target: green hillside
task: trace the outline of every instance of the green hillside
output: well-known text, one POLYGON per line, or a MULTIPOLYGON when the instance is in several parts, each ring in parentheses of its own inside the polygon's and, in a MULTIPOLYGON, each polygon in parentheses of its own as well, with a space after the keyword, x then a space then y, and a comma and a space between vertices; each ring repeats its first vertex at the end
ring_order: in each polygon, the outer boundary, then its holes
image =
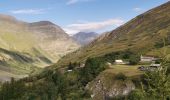
POLYGON ((47 66, 55 62, 61 57, 66 54, 66 53, 71 52, 77 48, 78 48, 78 45, 58 26, 50 22, 46 21, 37 22, 33 23, 29 23, 17 20, 17 19, 11 16, 5 15, 0 14, 0 70, 5 71, 9 73, 22 75, 26 75, 34 73, 47 66), (65 48, 63 48, 61 44, 65 44, 65 48))
MULTIPOLYGON (((101 36, 88 45, 79 49, 76 51, 65 56, 54 65, 51 65, 51 67, 46 67, 41 73, 28 77, 18 80, 11 79, 11 82, 7 82, 1 85, 0 94, 0 99, 9 100, 13 99, 16 100, 169 100, 170 90, 170 79, 169 75, 170 71, 168 59, 168 55, 170 51, 169 47, 170 43, 169 41, 170 37, 169 35, 170 29, 170 2, 167 3, 140 15, 113 31, 105 34, 101 36), (165 55, 161 55, 162 51, 167 53, 166 57, 157 61, 162 64, 158 68, 150 67, 149 68, 150 64, 143 63, 139 63, 140 59, 139 58, 140 54, 163 56, 165 55), (119 58, 129 62, 129 63, 122 65, 116 64, 112 61, 119 58), (68 66, 61 66, 66 65, 68 66)), ((27 45, 32 49, 27 49, 26 50, 27 46, 16 51, 15 47, 3 47, 7 49, 0 49, 0 51, 4 57, 2 57, 0 66, 11 65, 10 69, 11 68, 15 68, 18 70, 22 70, 21 72, 26 69, 29 70, 29 67, 23 67, 22 68, 22 64, 27 65, 39 65, 40 62, 50 63, 51 60, 48 59, 50 54, 42 52, 49 51, 53 54, 55 54, 48 48, 52 49, 49 43, 43 46, 39 45, 40 47, 33 45, 38 42, 35 37, 35 41, 29 42, 31 43, 27 45), (48 46, 47 50, 42 48, 48 46), (3 58, 8 58, 7 60, 3 58)), ((44 29, 44 22, 39 22, 37 27, 30 27, 38 36, 44 29), (39 32, 36 32, 38 28, 39 32)), ((56 39, 55 35, 44 35, 42 39, 43 43, 48 40, 56 39)), ((54 27, 51 23, 47 22, 45 30, 54 27)), ((69 42, 61 43, 60 41, 60 45, 66 44, 69 42)), ((32 69, 37 70, 36 67, 30 67, 32 69)), ((62 49, 57 49, 58 51, 62 51, 62 49)), ((67 35, 64 39, 68 39, 67 35)), ((2 43, 5 44, 7 40, 2 43)), ((9 77, 9 73, 4 73, 7 74, 9 77)), ((61 37, 65 36, 63 34, 61 37)))
POLYGON ((6 71, 11 72, 17 74, 27 74, 31 72, 33 68, 38 69, 34 66, 33 65, 34 61, 33 57, 32 57, 34 53, 32 52, 31 54, 31 49, 35 46, 36 42, 36 41, 31 34, 23 29, 22 28, 22 24, 18 24, 16 20, 15 22, 15 18, 14 20, 13 18, 14 22, 12 22, 9 20, 4 20, 3 16, 1 19, 2 20, 0 24, 1 28, 0 26, 0 51, 1 65, 0 69, 6 71), (30 54, 25 54, 28 53, 30 54))
POLYGON ((169 45, 170 25, 170 2, 167 3, 162 5, 158 7, 148 11, 142 14, 131 20, 125 24, 114 30, 101 36, 87 46, 83 47, 75 52, 67 55, 61 59, 58 63, 60 65, 64 65, 69 63, 70 62, 81 62, 85 61, 88 57, 93 57, 100 56, 114 52, 119 51, 129 50, 133 52, 135 52, 139 54, 157 54, 151 52, 154 51, 163 47, 163 39, 164 37, 166 41, 166 45, 169 45))

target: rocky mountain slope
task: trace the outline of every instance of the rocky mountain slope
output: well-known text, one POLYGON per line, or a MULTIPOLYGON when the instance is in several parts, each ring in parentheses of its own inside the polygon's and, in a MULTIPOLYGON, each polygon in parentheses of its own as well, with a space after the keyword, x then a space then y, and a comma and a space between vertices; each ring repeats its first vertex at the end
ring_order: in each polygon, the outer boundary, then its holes
POLYGON ((79 45, 72 39, 58 26, 48 21, 43 21, 31 23, 20 21, 15 18, 11 16, 5 15, 0 14, 0 70, 20 74, 28 74, 38 69, 38 67, 44 67, 55 62, 60 58, 65 55, 65 54, 73 51, 79 47, 79 45))
POLYGON ((80 44, 82 45, 86 45, 93 41, 95 39, 99 36, 97 33, 93 32, 80 32, 76 34, 71 37, 80 44))
POLYGON ((63 58, 57 63, 60 65, 67 64, 70 62, 81 62, 85 60, 89 57, 94 57, 104 55, 113 52, 119 51, 130 50, 139 54, 153 54, 152 51, 159 50, 163 45, 162 39, 165 37, 167 49, 169 44, 170 26, 170 2, 168 2, 160 6, 150 10, 136 17, 125 24, 112 31, 105 34, 101 36, 92 42, 90 45, 83 47, 79 50, 73 53, 69 54, 63 58))
POLYGON ((28 30, 34 33, 35 36, 38 41, 39 39, 39 43, 38 43, 40 47, 41 48, 46 52, 50 54, 50 56, 54 59, 54 63, 55 62, 60 58, 67 53, 71 52, 78 48, 79 46, 75 41, 58 26, 53 23, 52 23, 48 21, 39 21, 41 22, 30 23, 28 26, 28 30))

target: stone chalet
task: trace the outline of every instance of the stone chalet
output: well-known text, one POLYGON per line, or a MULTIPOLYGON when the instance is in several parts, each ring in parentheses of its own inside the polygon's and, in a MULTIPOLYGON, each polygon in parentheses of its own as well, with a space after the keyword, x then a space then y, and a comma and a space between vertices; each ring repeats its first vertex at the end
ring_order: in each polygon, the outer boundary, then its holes
POLYGON ((141 54, 140 61, 143 62, 151 62, 156 60, 160 58, 158 58, 153 56, 142 56, 141 54))

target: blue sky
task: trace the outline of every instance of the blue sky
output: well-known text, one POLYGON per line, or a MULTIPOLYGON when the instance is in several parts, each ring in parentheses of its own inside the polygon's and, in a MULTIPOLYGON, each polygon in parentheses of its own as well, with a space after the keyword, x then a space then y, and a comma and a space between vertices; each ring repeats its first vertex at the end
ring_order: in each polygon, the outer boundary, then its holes
POLYGON ((46 20, 51 21, 60 26, 68 33, 71 34, 75 34, 76 32, 83 31, 88 31, 103 32, 112 30, 138 15, 150 9, 155 7, 168 1, 169 0, 0 0, 0 13, 14 16, 18 19, 29 22, 33 22, 42 20, 46 20))

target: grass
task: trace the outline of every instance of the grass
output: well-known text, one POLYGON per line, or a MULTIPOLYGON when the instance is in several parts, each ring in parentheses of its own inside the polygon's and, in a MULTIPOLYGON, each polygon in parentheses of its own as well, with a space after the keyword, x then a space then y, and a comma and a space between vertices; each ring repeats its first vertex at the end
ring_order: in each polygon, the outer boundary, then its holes
MULTIPOLYGON (((59 39, 57 39, 61 37, 60 36, 54 39, 46 39, 46 37, 47 37, 58 34, 59 33, 54 34, 53 32, 49 26, 43 28, 45 28, 47 32, 47 33, 43 31, 44 30, 38 28, 39 26, 31 28, 32 29, 29 28, 30 24, 21 21, 8 18, 4 20, 0 18, 1 22, 0 23, 0 65, 5 64, 7 65, 3 66, 14 71, 11 72, 22 73, 26 73, 26 74, 35 69, 38 69, 46 67, 56 62, 63 55, 77 48, 77 44, 70 40, 66 41, 65 42, 64 36, 61 32, 61 36, 64 38, 59 39), (41 37, 39 33, 43 34, 41 37), (35 67, 41 67, 39 68, 33 68, 35 67), (64 48, 62 47, 64 44, 64 48), (72 42, 74 43, 70 43, 71 42, 72 42), (68 45, 71 44, 73 45, 68 45)), ((65 34, 64 32, 63 30, 63 34, 65 34)), ((1 70, 1 65, 0 68, 1 70)))
POLYGON ((115 74, 122 73, 129 77, 134 76, 141 75, 143 72, 139 70, 138 71, 138 67, 142 66, 140 65, 133 65, 135 66, 129 65, 112 65, 109 70, 108 68, 105 72, 107 73, 111 73, 115 74))
POLYGON ((28 75, 38 73, 38 71, 42 69, 43 67, 48 66, 49 63, 51 63, 50 60, 48 60, 45 56, 40 53, 39 55, 35 55, 35 56, 28 53, 24 53, 20 52, 12 51, 0 48, 0 55, 1 59, 0 64, 0 70, 3 70, 9 73, 16 75, 26 75, 24 74, 28 75))
POLYGON ((52 63, 50 58, 48 54, 38 46, 39 40, 38 42, 33 33, 29 32, 20 24, 13 23, 9 23, 5 21, 4 20, 1 24, 0 22, 0 56, 1 60, 2 60, 0 65, 4 64, 0 69, 6 67, 6 69, 10 69, 10 72, 9 70, 7 71, 13 74, 29 74, 36 70, 41 69, 36 67, 43 67, 47 66, 52 63), (37 51, 36 53, 33 49, 36 49, 37 51))
POLYGON ((167 46, 159 49, 155 49, 147 53, 147 55, 152 55, 161 56, 166 54, 170 54, 170 46, 167 46))

